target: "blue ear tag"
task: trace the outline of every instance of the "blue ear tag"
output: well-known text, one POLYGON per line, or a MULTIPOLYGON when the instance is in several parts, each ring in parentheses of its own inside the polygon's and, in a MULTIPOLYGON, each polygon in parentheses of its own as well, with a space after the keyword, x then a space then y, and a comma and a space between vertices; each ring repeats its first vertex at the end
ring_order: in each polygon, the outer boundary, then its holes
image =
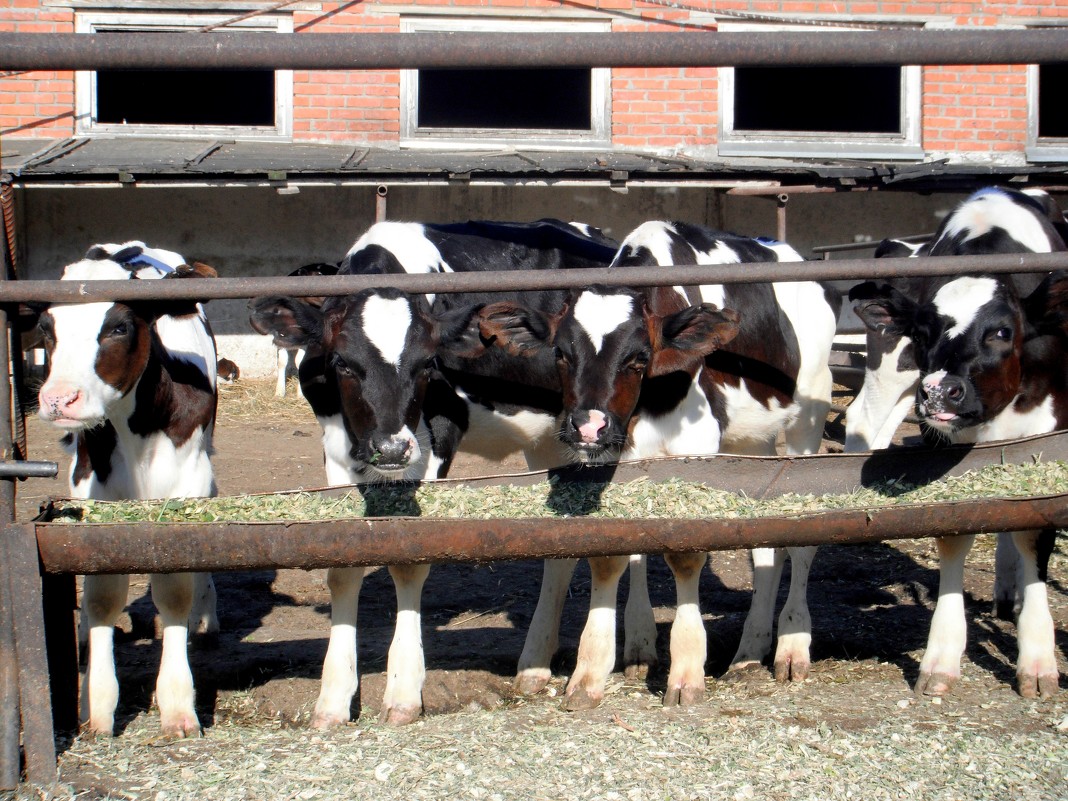
POLYGON ((153 268, 164 274, 174 273, 176 268, 142 251, 138 253, 131 253, 129 256, 121 258, 121 262, 124 266, 131 267, 148 267, 153 268))

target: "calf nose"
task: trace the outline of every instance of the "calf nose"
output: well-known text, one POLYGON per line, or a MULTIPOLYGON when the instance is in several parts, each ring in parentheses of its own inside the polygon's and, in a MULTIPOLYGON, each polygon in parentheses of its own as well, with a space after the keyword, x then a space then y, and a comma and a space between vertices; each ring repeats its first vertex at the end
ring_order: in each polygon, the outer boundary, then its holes
POLYGON ((570 426, 577 434, 579 440, 585 443, 596 443, 607 427, 607 416, 599 410, 584 410, 572 413, 569 417, 570 426))
POLYGON ((82 399, 82 394, 79 389, 66 386, 57 385, 50 388, 44 386, 39 393, 39 405, 51 418, 61 416, 65 413, 74 411, 82 399))
POLYGON ((955 376, 943 374, 936 376, 928 376, 922 381, 921 392, 929 414, 936 414, 951 409, 959 408, 966 396, 966 388, 963 381, 955 376))
POLYGON ((378 442, 374 449, 375 463, 379 465, 401 466, 407 465, 410 456, 411 444, 408 439, 401 437, 395 437, 378 442))

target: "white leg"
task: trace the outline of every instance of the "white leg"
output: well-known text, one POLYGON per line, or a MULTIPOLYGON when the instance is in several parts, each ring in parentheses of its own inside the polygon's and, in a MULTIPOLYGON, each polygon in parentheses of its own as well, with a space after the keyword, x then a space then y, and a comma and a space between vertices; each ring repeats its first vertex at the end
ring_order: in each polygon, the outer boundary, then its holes
POLYGON ((286 384, 286 375, 290 358, 289 351, 281 348, 277 349, 276 368, 276 381, 275 396, 280 398, 285 396, 286 384))
POLYGON ((1018 588, 1023 586, 1019 581, 1018 571, 1021 567, 1018 552, 1010 533, 999 533, 996 539, 994 597, 993 602, 995 616, 1003 620, 1014 620, 1017 610, 1018 588))
POLYGON ((810 666, 811 620, 807 602, 807 587, 810 570, 817 548, 813 546, 788 548, 791 564, 790 585, 788 597, 778 620, 778 638, 776 647, 774 668, 776 681, 800 681, 807 677, 810 666))
POLYGON ((961 660, 966 644, 967 632, 963 601, 963 576, 965 561, 974 541, 974 534, 941 538, 937 540, 940 562, 939 594, 933 617, 926 650, 921 661, 919 676, 915 690, 918 695, 942 696, 951 690, 961 675, 961 660))
POLYGON ((161 664, 156 686, 156 701, 160 710, 162 734, 168 737, 185 737, 200 733, 200 725, 194 709, 194 686, 187 653, 188 623, 193 602, 194 574, 154 574, 150 580, 152 597, 160 616, 163 631, 161 664))
POLYGON ((785 555, 785 549, 758 548, 750 550, 753 569, 753 592, 750 609, 745 620, 741 640, 730 667, 732 671, 744 669, 760 664, 771 651, 775 604, 785 555))
POLYGON ((699 582, 701 571, 707 560, 707 553, 666 554, 665 558, 672 570, 676 581, 677 597, 675 618, 671 630, 670 643, 671 665, 664 700, 664 706, 691 706, 703 701, 705 694, 705 678, 704 667, 707 655, 707 640, 699 603, 699 582))
POLYGON ((624 615, 624 643, 623 660, 625 675, 632 680, 643 680, 657 663, 656 640, 657 635, 655 619, 649 596, 647 574, 647 558, 643 555, 630 556, 630 566, 628 592, 624 615))
POLYGON ((95 734, 110 735, 114 734, 114 717, 118 699, 119 689, 114 662, 113 637, 114 626, 127 601, 130 576, 120 575, 85 576, 83 588, 82 611, 85 623, 89 653, 81 701, 82 707, 81 714, 88 730, 95 734))
POLYGON ((628 556, 590 557, 591 586, 590 612, 580 640, 575 670, 567 686, 565 706, 570 710, 595 708, 602 701, 608 676, 614 667, 616 656, 616 603, 619 580, 627 567, 629 560, 628 556))
POLYGON ((194 579, 193 601, 188 623, 190 634, 217 634, 219 630, 219 621, 217 615, 217 594, 211 573, 195 573, 194 579))
POLYGON ((1017 622, 1017 632, 1019 648, 1017 671, 1018 690, 1022 696, 1029 698, 1052 696, 1058 692, 1059 677, 1056 659, 1054 625, 1049 609, 1046 585, 1038 576, 1036 545, 1039 532, 1017 532, 1013 536, 1019 555, 1021 586, 1023 590, 1023 603, 1017 622))
POLYGON ((302 386, 299 377, 299 368, 306 354, 305 350, 299 348, 294 354, 294 367, 298 372, 298 379, 296 383, 296 393, 299 398, 303 398, 302 386))
POLYGON ((395 584, 398 607, 395 634, 389 651, 387 665, 387 679, 380 719, 396 726, 414 722, 422 713, 422 692, 425 676, 425 667, 421 636, 421 597, 423 586, 430 570, 430 565, 402 565, 388 567, 395 584))
POLYGON ((331 597, 331 629, 327 652, 324 662, 320 694, 316 703, 311 722, 312 728, 326 728, 347 723, 350 718, 350 705, 358 687, 356 627, 358 599, 365 572, 363 567, 332 568, 327 571, 327 583, 331 597))
POLYGON ((551 678, 550 662, 559 645, 559 629, 565 598, 577 561, 576 559, 559 559, 544 561, 543 575, 539 598, 526 636, 523 650, 519 659, 515 684, 517 691, 522 694, 534 694, 545 688, 551 678))
MULTIPOLYGON (((919 371, 914 369, 898 370, 905 348, 912 344, 910 339, 902 338, 893 350, 882 355, 880 363, 866 370, 862 387, 847 410, 845 452, 864 452, 888 447, 898 427, 914 403, 916 386, 919 379, 919 371)), ((878 343, 880 335, 868 332, 868 353, 872 354, 884 350, 885 346, 878 343)))

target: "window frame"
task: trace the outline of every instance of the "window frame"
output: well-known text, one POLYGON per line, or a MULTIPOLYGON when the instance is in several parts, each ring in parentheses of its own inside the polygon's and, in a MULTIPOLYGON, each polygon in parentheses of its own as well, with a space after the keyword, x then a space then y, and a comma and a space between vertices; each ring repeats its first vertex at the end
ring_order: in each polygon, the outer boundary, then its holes
MULTIPOLYGON (((293 137, 293 75, 291 70, 274 70, 275 82, 274 116, 275 124, 267 126, 194 125, 131 123, 97 123, 96 71, 75 71, 75 135, 150 136, 188 138, 221 137, 239 139, 287 141, 293 137)), ((79 12, 75 16, 75 32, 80 33, 94 33, 102 31, 162 31, 175 32, 188 31, 229 20, 233 15, 224 11, 201 13, 119 11, 115 12, 79 12)), ((292 15, 260 15, 228 25, 226 30, 287 33, 293 32, 292 15)))
MULTIPOLYGON (((418 69, 400 69, 400 147, 429 147, 483 148, 487 145, 514 145, 577 149, 584 148, 603 148, 611 145, 611 70, 607 68, 591 68, 590 129, 572 129, 422 128, 418 127, 418 69)), ((517 17, 451 16, 440 17, 414 16, 402 17, 400 25, 401 32, 416 35, 421 32, 508 32, 525 33, 562 32, 566 33, 611 31, 611 21, 566 19, 537 20, 517 17)))
MULTIPOLYGON (((853 158, 914 160, 924 157, 922 142, 922 67, 902 65, 900 111, 901 131, 897 133, 862 133, 837 135, 838 132, 736 131, 734 127, 736 78, 734 67, 719 67, 719 117, 718 150, 720 156, 749 156, 815 158, 853 158)), ((784 31, 812 31, 811 26, 781 25, 766 25, 720 22, 719 31, 775 32, 784 31)), ((844 29, 831 27, 818 29, 830 33, 844 29)))
POLYGON ((1068 161, 1068 137, 1040 137, 1039 132, 1039 103, 1040 97, 1039 74, 1039 65, 1031 64, 1027 66, 1027 133, 1025 147, 1025 158, 1030 162, 1061 162, 1068 161))

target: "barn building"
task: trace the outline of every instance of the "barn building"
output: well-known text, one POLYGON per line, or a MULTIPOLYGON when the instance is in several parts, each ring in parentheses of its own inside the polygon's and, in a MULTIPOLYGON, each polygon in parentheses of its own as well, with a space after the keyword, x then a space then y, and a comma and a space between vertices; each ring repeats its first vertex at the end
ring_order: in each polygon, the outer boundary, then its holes
MULTIPOLYGON (((5 220, 19 277, 54 278, 91 243, 140 239, 213 264, 223 276, 282 275, 307 262, 335 262, 375 218, 439 221, 557 217, 595 224, 617 239, 648 218, 684 219, 752 236, 784 236, 806 256, 819 255, 821 246, 930 232, 958 198, 989 183, 1048 188, 1063 205, 1068 184, 1068 109, 1062 99, 1068 64, 964 67, 645 68, 479 69, 475 53, 473 69, 332 71, 328 70, 0 72, 0 126, 5 220)), ((0 33, 247 31, 279 36, 347 32, 443 32, 810 31, 832 40, 842 30, 1009 29, 1068 27, 1068 5, 1051 0, 931 0, 927 2, 772 0, 369 0, 365 2, 145 0, 9 0, 0 7, 0 33)), ((251 333, 244 301, 214 301, 209 308, 222 353, 240 363, 243 376, 269 374, 276 360, 267 338, 251 333)))

